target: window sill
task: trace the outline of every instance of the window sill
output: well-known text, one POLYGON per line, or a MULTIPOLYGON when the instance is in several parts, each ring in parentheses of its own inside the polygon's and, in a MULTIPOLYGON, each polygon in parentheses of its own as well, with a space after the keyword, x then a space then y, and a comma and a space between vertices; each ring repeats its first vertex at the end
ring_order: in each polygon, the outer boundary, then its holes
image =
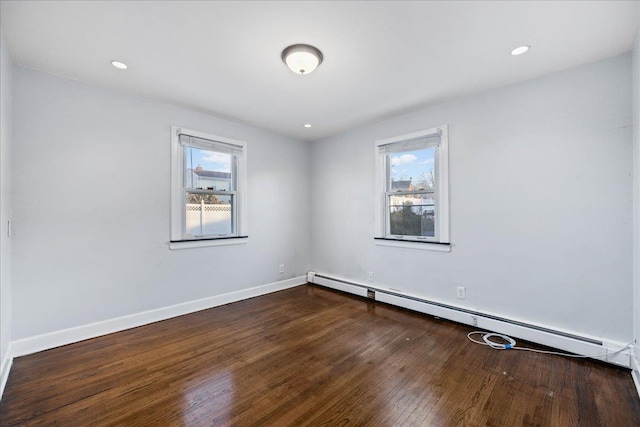
POLYGON ((413 241, 397 239, 391 239, 375 237, 374 239, 374 243, 379 246, 397 247, 411 249, 432 251, 441 252, 451 252, 451 245, 448 243, 435 243, 419 241, 413 241))
POLYGON ((195 240, 175 241, 169 242, 169 250, 175 250, 188 249, 206 247, 224 246, 246 244, 248 240, 248 236, 239 236, 241 237, 225 238, 216 239, 200 240, 195 240))

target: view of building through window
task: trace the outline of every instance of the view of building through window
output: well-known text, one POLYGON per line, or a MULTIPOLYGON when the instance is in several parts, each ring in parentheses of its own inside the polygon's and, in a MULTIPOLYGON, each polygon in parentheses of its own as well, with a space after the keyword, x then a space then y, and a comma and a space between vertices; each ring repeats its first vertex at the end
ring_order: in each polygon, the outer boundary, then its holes
POLYGON ((435 207, 434 192, 436 187, 435 168, 435 148, 430 148, 401 152, 388 155, 389 175, 387 182, 389 183, 388 194, 389 219, 390 233, 396 235, 423 236, 433 237, 435 233, 434 223, 435 219, 435 207))
POLYGON ((185 149, 186 168, 185 187, 193 189, 231 191, 231 154, 223 153, 187 146, 185 149))
POLYGON ((185 206, 186 234, 190 236, 224 235, 233 233, 233 196, 234 185, 231 168, 233 155, 194 147, 185 146, 185 176, 186 200, 185 206), (230 192, 229 195, 219 193, 221 192, 230 192))

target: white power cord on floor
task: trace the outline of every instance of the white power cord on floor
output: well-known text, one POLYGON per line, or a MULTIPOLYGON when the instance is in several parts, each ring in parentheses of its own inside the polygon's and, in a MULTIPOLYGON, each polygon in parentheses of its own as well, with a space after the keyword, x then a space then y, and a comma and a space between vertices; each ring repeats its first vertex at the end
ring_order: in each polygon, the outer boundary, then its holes
POLYGON ((507 350, 511 349, 527 351, 539 353, 556 355, 568 357, 581 358, 595 358, 605 356, 609 356, 617 354, 631 347, 634 341, 632 341, 617 351, 594 355, 579 355, 550 351, 539 350, 525 347, 518 347, 515 340, 507 335, 482 331, 474 331, 467 334, 469 340, 477 344, 485 345, 498 350, 507 350), (506 341, 502 343, 496 342, 491 340, 492 336, 506 341), (482 334, 482 341, 473 338, 472 336, 482 334))

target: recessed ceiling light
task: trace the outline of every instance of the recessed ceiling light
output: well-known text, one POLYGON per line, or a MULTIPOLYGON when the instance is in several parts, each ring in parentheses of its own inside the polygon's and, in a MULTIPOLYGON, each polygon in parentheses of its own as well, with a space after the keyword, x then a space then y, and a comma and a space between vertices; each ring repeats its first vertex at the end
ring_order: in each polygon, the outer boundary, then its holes
POLYGON ((523 54, 529 50, 531 46, 527 45, 523 45, 516 48, 511 51, 511 55, 516 56, 523 54))
POLYGON ((110 62, 113 66, 119 69, 125 70, 129 68, 128 67, 125 63, 118 61, 114 60, 110 62))
POLYGON ((311 128, 312 126, 312 125, 308 123, 303 125, 305 126, 303 127, 307 128, 311 128))
POLYGON ((295 73, 303 75, 313 72, 323 61, 323 56, 319 49, 312 46, 304 44, 295 44, 284 49, 281 55, 283 62, 295 73))

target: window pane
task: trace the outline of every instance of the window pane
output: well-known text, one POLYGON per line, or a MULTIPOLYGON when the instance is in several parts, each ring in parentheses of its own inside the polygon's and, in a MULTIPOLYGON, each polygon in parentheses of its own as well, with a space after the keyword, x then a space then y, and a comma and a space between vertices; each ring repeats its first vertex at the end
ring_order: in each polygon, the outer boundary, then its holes
POLYGON ((233 195, 219 195, 188 193, 186 195, 186 211, 185 215, 186 223, 186 235, 192 237, 196 236, 217 235, 225 235, 234 233, 233 215, 233 195))
POLYGON ((389 183, 388 191, 404 191, 431 190, 435 188, 435 175, 434 171, 435 153, 435 148, 431 147, 425 149, 402 152, 387 155, 389 167, 389 174, 387 182, 389 183))
POLYGON ((408 195, 389 195, 390 234, 397 235, 424 236, 434 237, 435 205, 432 194, 412 194, 408 195))
POLYGON ((202 189, 231 191, 233 189, 232 170, 233 155, 229 154, 187 146, 185 146, 185 188, 202 189))

